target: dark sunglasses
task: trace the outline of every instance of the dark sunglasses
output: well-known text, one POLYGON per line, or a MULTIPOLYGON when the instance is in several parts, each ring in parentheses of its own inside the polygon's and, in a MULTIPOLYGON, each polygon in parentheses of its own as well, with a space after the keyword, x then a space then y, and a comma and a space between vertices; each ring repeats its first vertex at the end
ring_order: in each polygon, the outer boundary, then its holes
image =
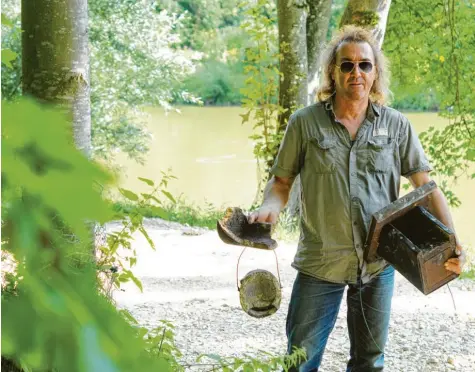
POLYGON ((373 64, 369 61, 359 61, 355 62, 345 61, 346 62, 342 62, 339 66, 337 65, 335 66, 339 68, 342 73, 348 73, 352 72, 354 68, 356 63, 357 63, 360 71, 364 73, 369 73, 371 72, 373 68, 373 64))

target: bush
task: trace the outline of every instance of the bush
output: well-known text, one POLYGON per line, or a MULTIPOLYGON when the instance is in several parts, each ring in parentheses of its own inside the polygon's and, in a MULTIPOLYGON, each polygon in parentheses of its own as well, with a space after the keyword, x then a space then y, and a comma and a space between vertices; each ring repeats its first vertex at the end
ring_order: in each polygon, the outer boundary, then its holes
POLYGON ((202 66, 198 68, 197 72, 185 81, 184 86, 193 94, 199 97, 205 105, 231 105, 240 104, 242 96, 239 91, 244 85, 244 78, 243 67, 241 63, 230 64, 214 60, 209 60, 204 62, 202 66))

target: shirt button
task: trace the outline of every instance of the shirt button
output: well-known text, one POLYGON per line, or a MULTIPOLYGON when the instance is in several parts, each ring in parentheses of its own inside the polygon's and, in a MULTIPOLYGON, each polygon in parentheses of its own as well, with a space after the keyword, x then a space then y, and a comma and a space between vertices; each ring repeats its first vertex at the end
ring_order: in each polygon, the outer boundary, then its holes
POLYGON ((356 221, 352 223, 354 224, 352 225, 355 225, 356 227, 357 223, 356 221))
POLYGON ((356 176, 356 172, 352 172, 351 175, 351 176, 355 177, 353 176, 356 176))
POLYGON ((356 248, 360 248, 361 247, 360 244, 356 244, 356 248))
POLYGON ((359 199, 357 197, 353 197, 352 200, 353 202, 357 203, 359 199))

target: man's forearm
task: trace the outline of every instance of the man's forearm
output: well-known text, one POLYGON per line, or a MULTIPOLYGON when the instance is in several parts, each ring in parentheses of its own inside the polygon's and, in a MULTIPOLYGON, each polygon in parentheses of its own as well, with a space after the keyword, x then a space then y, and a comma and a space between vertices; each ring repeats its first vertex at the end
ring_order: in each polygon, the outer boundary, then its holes
POLYGON ((280 178, 272 177, 265 187, 264 191, 262 207, 268 207, 273 209, 279 213, 284 208, 287 203, 289 196, 290 190, 292 185, 293 179, 284 179, 280 178))

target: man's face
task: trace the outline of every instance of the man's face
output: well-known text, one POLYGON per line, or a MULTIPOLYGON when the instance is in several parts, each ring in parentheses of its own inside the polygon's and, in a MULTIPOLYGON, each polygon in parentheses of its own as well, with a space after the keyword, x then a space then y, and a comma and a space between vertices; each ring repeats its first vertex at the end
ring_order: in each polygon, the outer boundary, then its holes
POLYGON ((350 100, 361 100, 369 97, 369 93, 376 77, 376 68, 374 64, 375 59, 372 49, 369 44, 365 42, 361 43, 354 43, 344 43, 339 46, 337 50, 336 61, 336 66, 332 74, 336 89, 336 94, 350 100), (368 63, 359 65, 358 62, 370 62, 372 66, 371 72, 364 72, 363 70, 369 67, 368 63), (349 64, 340 65, 345 62, 355 62, 352 71, 347 72, 349 64))

